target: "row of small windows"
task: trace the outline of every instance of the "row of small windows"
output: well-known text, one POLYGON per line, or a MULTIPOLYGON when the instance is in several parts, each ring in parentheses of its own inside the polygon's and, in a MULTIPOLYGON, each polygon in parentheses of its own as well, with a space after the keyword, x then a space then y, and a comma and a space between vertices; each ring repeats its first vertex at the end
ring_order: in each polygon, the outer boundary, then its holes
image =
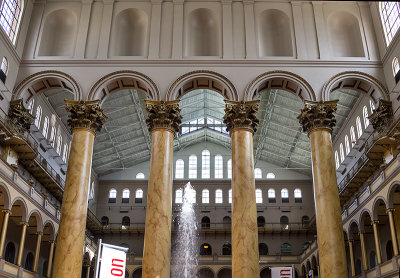
MULTIPOLYGON (((199 255, 204 256, 211 256, 212 254, 212 247, 209 243, 204 243, 200 246, 200 250, 199 255)), ((288 243, 283 243, 280 248, 281 251, 281 255, 288 255, 292 254, 292 246, 288 243)), ((230 243, 224 243, 222 247, 222 255, 232 255, 232 247, 230 243)), ((260 243, 259 246, 259 255, 268 255, 268 246, 264 243, 260 243)))
MULTIPOLYGON (((340 143, 339 148, 339 152, 335 150, 335 159, 336 169, 338 169, 339 168, 341 163, 345 160, 345 156, 349 154, 351 150, 351 149, 356 143, 358 138, 360 138, 363 133, 363 129, 361 121, 361 119, 358 115, 356 119, 357 138, 356 140, 356 135, 354 127, 355 126, 350 126, 350 134, 351 146, 350 148, 350 143, 348 135, 345 136, 345 143, 343 147, 343 143, 340 143)), ((369 116, 367 106, 364 106, 362 112, 363 110, 363 119, 364 129, 366 129, 369 125, 370 124, 368 116, 369 116)), ((375 106, 372 100, 370 100, 370 108, 371 114, 375 111, 375 106)))
MULTIPOLYGON (((116 203, 117 194, 117 190, 113 188, 109 190, 108 201, 110 203, 116 203)), ((142 203, 143 197, 143 190, 139 188, 135 192, 135 203, 142 203)), ((130 195, 130 190, 128 189, 124 189, 122 192, 122 203, 129 203, 130 195)))
MULTIPOLYGON (((201 199, 203 204, 207 204, 210 203, 210 193, 208 189, 203 189, 202 192, 201 199)), ((220 188, 215 191, 215 204, 223 204, 223 192, 220 188)), ((183 190, 178 188, 175 192, 175 203, 178 204, 183 203, 183 190)), ((285 188, 281 190, 281 199, 282 203, 289 203, 289 190, 285 188)), ((276 203, 276 194, 274 189, 270 188, 267 195, 269 203, 276 203)), ((301 189, 297 188, 294 191, 294 197, 296 203, 302 203, 302 193, 301 189)), ((256 203, 260 204, 264 202, 263 199, 263 194, 261 189, 256 189, 255 191, 256 203)), ((189 199, 190 203, 196 203, 196 191, 193 189, 189 195, 189 199)), ((232 191, 233 190, 229 189, 228 194, 228 203, 232 203, 232 191)))
MULTIPOLYGON (((210 153, 207 149, 202 151, 201 162, 202 168, 201 178, 205 179, 210 178, 210 153)), ((223 157, 220 155, 216 155, 214 158, 214 178, 219 179, 223 179, 223 157)), ((189 160, 188 177, 191 178, 196 179, 198 175, 197 172, 197 157, 198 156, 194 155, 189 156, 189 160)), ((175 179, 183 179, 185 170, 185 163, 183 159, 176 160, 175 175, 175 179)), ((232 177, 232 161, 230 158, 227 162, 227 176, 230 180, 232 177)), ((262 171, 259 167, 254 170, 255 179, 262 179, 262 171)), ((268 173, 266 177, 269 179, 274 179, 276 174, 272 173, 268 173)))

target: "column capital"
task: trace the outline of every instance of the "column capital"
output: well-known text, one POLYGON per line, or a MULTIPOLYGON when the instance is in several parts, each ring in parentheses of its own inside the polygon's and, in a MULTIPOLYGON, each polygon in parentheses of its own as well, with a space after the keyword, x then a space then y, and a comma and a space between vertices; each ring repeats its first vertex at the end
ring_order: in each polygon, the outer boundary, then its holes
POLYGON ((43 232, 42 231, 38 231, 37 233, 36 231, 36 235, 38 235, 42 236, 43 234, 43 232))
POLYGON ((257 114, 259 107, 259 100, 247 101, 235 101, 225 100, 226 105, 225 108, 225 114, 223 120, 227 127, 227 131, 230 132, 237 128, 244 128, 249 130, 253 133, 256 132, 259 121, 257 118, 257 114))
POLYGON ((30 114, 29 110, 24 107, 23 103, 23 99, 19 99, 15 100, 11 100, 10 105, 8 113, 8 118, 17 132, 22 134, 27 131, 29 131, 30 127, 33 122, 34 118, 35 117, 30 114))
POLYGON ((312 131, 316 129, 326 129, 332 132, 333 127, 337 124, 333 113, 337 110, 337 104, 338 100, 326 101, 314 101, 304 100, 305 105, 300 114, 297 118, 302 126, 303 128, 303 132, 307 132, 308 134, 312 131))
POLYGON ((9 209, 3 209, 2 211, 3 213, 7 213, 11 215, 11 210, 9 209))
POLYGON ((379 220, 372 220, 371 223, 371 225, 379 224, 379 220))
POLYGON ((378 131, 379 133, 383 132, 386 128, 388 128, 393 119, 392 101, 386 101, 388 100, 379 99, 379 103, 377 109, 368 117, 374 129, 378 131))
POLYGON ((386 210, 386 213, 393 212, 396 210, 394 208, 390 208, 386 210))
POLYGON ((29 224, 30 223, 23 221, 21 221, 19 224, 22 226, 27 226, 28 228, 29 224))
POLYGON ((100 107, 100 100, 83 101, 83 100, 78 101, 65 99, 66 105, 66 110, 70 113, 69 115, 68 124, 72 130, 78 128, 82 128, 90 130, 93 132, 100 131, 107 118, 103 111, 100 107))
POLYGON ((146 109, 148 113, 148 118, 146 119, 146 123, 150 132, 155 129, 162 128, 169 129, 175 133, 179 131, 179 126, 182 121, 181 111, 179 107, 179 100, 167 101, 163 101, 145 100, 146 104, 146 109))

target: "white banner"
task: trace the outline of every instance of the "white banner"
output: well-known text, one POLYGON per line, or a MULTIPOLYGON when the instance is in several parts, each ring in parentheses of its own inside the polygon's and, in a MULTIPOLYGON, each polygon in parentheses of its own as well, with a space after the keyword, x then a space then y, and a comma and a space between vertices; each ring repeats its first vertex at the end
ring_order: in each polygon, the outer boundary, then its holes
POLYGON ((292 275, 292 267, 271 267, 271 277, 274 278, 291 278, 295 277, 292 275))
POLYGON ((125 278, 126 255, 124 251, 113 248, 107 245, 103 245, 102 247, 101 260, 101 264, 100 269, 99 278, 113 278, 120 277, 125 278))

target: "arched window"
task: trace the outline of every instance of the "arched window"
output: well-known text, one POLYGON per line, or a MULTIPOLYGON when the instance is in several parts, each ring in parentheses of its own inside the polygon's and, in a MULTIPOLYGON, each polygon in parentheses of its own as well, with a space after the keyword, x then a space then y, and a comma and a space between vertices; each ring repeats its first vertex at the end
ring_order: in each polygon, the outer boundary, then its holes
POLYGON ((115 189, 111 189, 109 192, 109 198, 108 202, 111 203, 116 203, 117 190, 115 189))
POLYGON ((364 106, 363 108, 363 112, 364 128, 366 129, 369 125, 368 111, 366 106, 364 106))
POLYGON ((67 143, 66 145, 65 143, 64 146, 62 159, 65 163, 67 161, 68 147, 67 143))
POLYGON ((260 227, 264 227, 265 223, 265 218, 262 216, 258 216, 257 219, 257 226, 260 227))
POLYGON ((191 155, 189 158, 189 178, 193 178, 196 179, 197 177, 197 156, 195 155, 191 155))
POLYGON ((223 178, 223 157, 220 155, 216 155, 215 158, 215 178, 223 178))
POLYGON ((23 10, 23 1, 19 0, 2 0, 0 7, 0 23, 2 28, 13 44, 15 44, 16 40, 23 10))
POLYGON ((35 120, 34 123, 35 125, 39 130, 40 126, 41 119, 42 113, 42 109, 40 105, 39 104, 36 110, 35 120))
POLYGON ((276 197, 275 190, 271 188, 268 191, 268 199, 269 203, 276 203, 276 197))
POLYGON ((0 69, 2 70, 5 75, 7 75, 8 71, 8 65, 9 67, 8 61, 6 57, 3 57, 0 69))
POLYGON ((228 179, 231 179, 232 177, 232 161, 230 158, 227 162, 227 173, 228 179))
POLYGON ((229 189, 228 194, 228 203, 231 204, 232 202, 232 189, 229 189))
POLYGON ((275 179, 275 174, 270 172, 271 173, 267 173, 266 178, 269 179, 275 179))
POLYGON ((205 243, 201 245, 200 250, 200 255, 212 255, 212 248, 210 244, 206 243, 205 243))
POLYGON ((120 228, 124 229, 128 229, 130 225, 130 218, 128 216, 124 216, 122 219, 122 227, 120 228))
POLYGON ((302 219, 302 226, 303 228, 307 228, 309 225, 309 217, 307 216, 303 216, 302 219))
POLYGON ((202 153, 202 178, 210 178, 210 152, 207 150, 203 150, 202 153))
POLYGON ((394 57, 393 62, 392 60, 392 65, 393 75, 396 76, 400 69, 399 62, 397 58, 398 57, 394 57))
POLYGON ((56 130, 54 126, 53 125, 51 129, 49 141, 52 146, 54 147, 55 141, 55 134, 56 130))
POLYGON ((345 157, 344 158, 344 153, 343 144, 341 143, 339 147, 340 153, 340 162, 342 163, 343 162, 345 157))
POLYGON ((347 134, 345 137, 345 146, 346 154, 347 156, 350 152, 350 149, 349 138, 347 134))
POLYGON ((294 191, 295 204, 296 203, 302 203, 302 193, 301 189, 297 188, 294 191))
POLYGON ((56 152, 59 154, 61 154, 62 141, 62 137, 60 134, 57 139, 57 147, 56 152))
POLYGON ((4 258, 5 258, 5 261, 9 262, 13 264, 14 264, 15 256, 15 247, 14 243, 10 242, 6 245, 6 246, 4 258))
POLYGON ((263 203, 262 190, 260 189, 256 189, 255 193, 256 195, 256 203, 263 203))
POLYGON ((145 177, 146 176, 142 173, 138 173, 136 176, 136 179, 144 179, 145 177))
POLYGON ((122 193, 122 203, 129 203, 130 194, 130 190, 128 189, 124 189, 122 193))
POLYGON ((356 125, 358 138, 360 138, 363 132, 360 118, 361 117, 357 116, 356 121, 356 125))
POLYGON ((217 189, 215 192, 215 203, 220 204, 224 203, 223 202, 223 191, 221 189, 217 189))
POLYGON ((282 203, 288 203, 289 201, 289 191, 285 188, 281 190, 281 197, 282 203))
POLYGON ((207 189, 203 189, 202 192, 202 203, 207 203, 208 205, 209 201, 209 190, 207 189))
POLYGON ((258 245, 259 249, 259 255, 268 255, 268 247, 265 243, 261 243, 258 245))
POLYGON ((381 19, 385 35, 386 41, 386 43, 388 46, 397 32, 400 26, 400 6, 398 2, 380 2, 379 5, 381 19))
POLYGON ((34 100, 35 99, 31 98, 28 104, 27 110, 29 110, 29 111, 33 116, 33 112, 34 100))
POLYGON ((373 114, 375 109, 375 105, 373 101, 371 99, 370 101, 370 106, 371 114, 373 114))
POLYGON ((280 219, 281 228, 285 230, 289 229, 289 218, 286 216, 281 216, 280 219))
POLYGON ((104 215, 101 219, 101 223, 103 227, 107 227, 109 224, 109 218, 105 216, 104 215))
POLYGON ((182 159, 178 159, 176 162, 175 177, 176 179, 180 179, 184 178, 184 161, 182 159))
POLYGON ((337 151, 335 151, 335 161, 336 169, 338 169, 340 167, 339 156, 337 151))
POLYGON ((255 168, 254 173, 255 178, 257 179, 261 179, 262 177, 262 170, 259 168, 255 168))
POLYGON ((232 248, 230 243, 224 243, 222 249, 222 255, 232 255, 232 248))
POLYGON ((191 204, 195 204, 196 202, 196 190, 194 189, 190 189, 188 199, 191 204))
POLYGON ((177 204, 181 204, 183 201, 183 193, 182 189, 177 189, 175 193, 175 203, 177 204))
POLYGON ((24 268, 29 271, 32 271, 33 267, 34 256, 32 252, 28 252, 27 257, 26 255, 25 266, 24 268))
POLYGON ((281 246, 281 255, 291 255, 292 253, 292 246, 288 243, 283 243, 281 246))
POLYGON ((143 190, 139 188, 139 189, 136 190, 135 195, 135 203, 142 203, 143 199, 143 190))
POLYGON ((204 216, 201 220, 201 227, 204 228, 208 228, 206 229, 210 228, 210 218, 206 216, 204 216))
POLYGON ((351 146, 354 147, 355 143, 356 145, 356 140, 355 131, 353 126, 351 126, 350 131, 351 146))
POLYGON ((231 219, 229 216, 225 216, 223 219, 223 225, 225 229, 231 229, 232 220, 231 219))
POLYGON ((49 125, 49 120, 47 116, 44 119, 43 125, 42 134, 45 138, 47 138, 49 125))

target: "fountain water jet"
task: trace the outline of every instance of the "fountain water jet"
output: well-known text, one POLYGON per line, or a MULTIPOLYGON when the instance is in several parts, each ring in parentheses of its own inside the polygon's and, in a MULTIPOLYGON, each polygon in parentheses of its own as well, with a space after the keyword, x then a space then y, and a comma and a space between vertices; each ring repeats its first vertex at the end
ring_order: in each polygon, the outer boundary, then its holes
POLYGON ((183 203, 178 218, 178 229, 176 237, 176 244, 172 254, 172 264, 173 264, 171 277, 176 278, 191 278, 195 277, 196 268, 198 263, 198 255, 197 240, 198 236, 197 223, 194 207, 195 197, 193 188, 189 182, 185 186, 183 194, 183 203))

